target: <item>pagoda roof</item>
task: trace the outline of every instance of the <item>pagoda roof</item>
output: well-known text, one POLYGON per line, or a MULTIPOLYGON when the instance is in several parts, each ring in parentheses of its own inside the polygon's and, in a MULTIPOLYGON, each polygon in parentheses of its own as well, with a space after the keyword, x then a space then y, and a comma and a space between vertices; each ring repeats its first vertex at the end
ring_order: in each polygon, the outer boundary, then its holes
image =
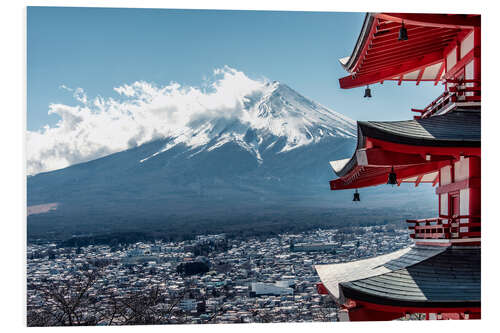
POLYGON ((481 121, 480 112, 462 111, 457 110, 444 115, 421 119, 401 121, 379 121, 359 122, 359 126, 362 132, 365 136, 382 140, 404 144, 420 146, 427 146, 429 145, 443 147, 480 147, 481 141, 481 133, 480 129, 481 121))
POLYGON ((434 182, 436 178, 438 169, 452 159, 460 155, 480 155, 481 137, 481 118, 479 110, 457 110, 448 113, 427 118, 403 121, 390 121, 386 122, 374 121, 358 122, 358 140, 356 150, 351 158, 329 162, 339 179, 330 182, 332 190, 336 189, 357 188, 382 184, 386 182, 388 173, 394 168, 401 182, 416 176, 422 176, 418 182, 434 182))
POLYGON ((426 308, 438 308, 479 307, 481 295, 480 270, 480 248, 472 247, 448 247, 415 246, 381 256, 347 263, 328 265, 315 265, 316 269, 324 286, 339 302, 343 303, 348 299, 381 305, 426 308))
POLYGON ((436 85, 444 74, 444 50, 455 41, 460 34, 468 34, 475 27, 480 27, 480 15, 444 14, 416 14, 394 13, 367 13, 359 36, 351 56, 339 59, 340 63, 350 75, 339 79, 341 88, 352 88, 387 80, 414 81, 418 84, 422 81, 433 81, 436 85), (408 40, 402 41, 398 40, 398 34, 403 22, 407 30, 408 40))

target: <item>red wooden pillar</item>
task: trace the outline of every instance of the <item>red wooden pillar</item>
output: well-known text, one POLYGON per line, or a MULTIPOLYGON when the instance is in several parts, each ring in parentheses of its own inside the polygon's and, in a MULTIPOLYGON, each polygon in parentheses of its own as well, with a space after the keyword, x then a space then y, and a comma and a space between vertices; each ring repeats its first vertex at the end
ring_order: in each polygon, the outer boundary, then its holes
MULTIPOLYGON (((478 80, 480 82, 481 78, 481 28, 479 27, 475 27, 473 32, 474 36, 474 80, 478 80)), ((473 85, 476 87, 480 86, 480 83, 476 83, 473 85)), ((476 93, 474 94, 476 95, 480 92, 476 93)))
MULTIPOLYGON (((470 179, 474 179, 477 186, 471 186, 470 190, 469 201, 469 211, 470 215, 475 216, 481 216, 481 159, 478 157, 470 157, 470 179)), ((480 219, 471 219, 471 222, 480 222, 480 219)))

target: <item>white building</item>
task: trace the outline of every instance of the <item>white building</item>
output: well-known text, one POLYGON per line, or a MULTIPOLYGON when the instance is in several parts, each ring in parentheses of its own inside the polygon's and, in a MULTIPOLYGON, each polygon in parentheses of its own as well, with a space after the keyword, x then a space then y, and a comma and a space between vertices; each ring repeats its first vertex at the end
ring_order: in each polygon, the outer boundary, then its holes
POLYGON ((293 289, 288 287, 281 286, 274 284, 258 282, 252 282, 251 285, 251 290, 250 295, 252 296, 267 295, 293 295, 293 289))

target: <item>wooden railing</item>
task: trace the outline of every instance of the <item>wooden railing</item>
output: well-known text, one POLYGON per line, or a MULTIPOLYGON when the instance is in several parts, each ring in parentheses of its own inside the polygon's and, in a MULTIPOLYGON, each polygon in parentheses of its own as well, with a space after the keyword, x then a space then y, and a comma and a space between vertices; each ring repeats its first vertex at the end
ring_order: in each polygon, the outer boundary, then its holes
POLYGON ((445 91, 428 105, 423 109, 416 109, 412 108, 410 111, 420 113, 420 116, 415 116, 414 119, 426 118, 436 113, 452 103, 461 102, 481 102, 481 89, 479 80, 446 80, 445 83, 454 85, 447 88, 449 89, 445 91), (474 86, 467 86, 467 84, 474 84, 474 86))
POLYGON ((415 231, 409 235, 414 239, 447 239, 470 238, 477 238, 481 236, 481 229, 480 216, 474 215, 445 216, 441 215, 440 217, 414 220, 407 220, 407 223, 411 223, 415 225, 409 226, 409 229, 415 231), (462 220, 468 220, 465 222, 462 220))

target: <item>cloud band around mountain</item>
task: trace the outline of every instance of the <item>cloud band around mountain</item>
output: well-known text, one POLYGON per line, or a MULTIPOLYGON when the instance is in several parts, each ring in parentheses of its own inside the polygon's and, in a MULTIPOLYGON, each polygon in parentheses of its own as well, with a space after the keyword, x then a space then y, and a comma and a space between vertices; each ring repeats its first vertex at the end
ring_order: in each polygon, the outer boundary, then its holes
POLYGON ((61 119, 53 126, 46 126, 39 130, 27 132, 27 175, 59 169, 75 164, 91 160, 136 146, 155 139, 172 136, 178 136, 189 129, 189 123, 212 117, 241 118, 243 97, 263 89, 268 80, 264 79, 251 79, 240 71, 227 66, 223 68, 214 70, 213 78, 201 87, 185 86, 175 82, 165 86, 159 86, 149 82, 140 81, 114 88, 119 96, 105 98, 98 96, 90 100, 82 88, 73 89, 61 84, 62 89, 73 92, 76 105, 50 104, 48 113, 58 115, 61 119))

